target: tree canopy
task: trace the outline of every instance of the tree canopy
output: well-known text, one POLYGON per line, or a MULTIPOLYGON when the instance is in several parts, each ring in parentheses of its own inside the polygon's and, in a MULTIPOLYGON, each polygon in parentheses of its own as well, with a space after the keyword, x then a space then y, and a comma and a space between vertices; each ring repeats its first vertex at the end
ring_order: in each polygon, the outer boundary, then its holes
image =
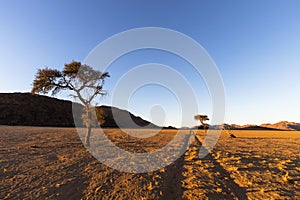
POLYGON ((86 136, 85 143, 88 147, 90 144, 89 139, 91 132, 91 127, 95 125, 95 119, 98 118, 98 123, 103 123, 104 121, 103 114, 99 112, 98 117, 92 107, 92 102, 96 96, 100 95, 101 96, 107 95, 107 91, 103 90, 103 86, 106 78, 110 76, 108 72, 103 73, 99 71, 95 70, 89 66, 76 61, 72 61, 71 63, 64 65, 64 69, 61 71, 54 69, 47 68, 38 70, 33 83, 32 94, 41 93, 45 94, 51 92, 53 96, 58 93, 62 90, 69 90, 74 92, 73 96, 79 99, 84 106, 84 112, 81 117, 88 130, 86 136))
POLYGON ((98 95, 104 96, 108 92, 102 89, 105 81, 105 78, 110 77, 109 73, 107 72, 102 73, 102 72, 92 69, 90 66, 82 64, 79 62, 73 61, 69 64, 65 64, 64 69, 61 71, 54 69, 47 68, 43 69, 39 69, 34 79, 33 84, 32 93, 41 93, 45 94, 51 92, 53 96, 58 93, 62 90, 70 90, 75 92, 74 97, 77 97, 85 105, 91 105, 92 100, 98 95), (85 90, 84 96, 82 95, 85 90))
POLYGON ((203 126, 205 123, 204 122, 210 119, 208 117, 207 115, 195 115, 194 118, 195 120, 199 120, 203 126))

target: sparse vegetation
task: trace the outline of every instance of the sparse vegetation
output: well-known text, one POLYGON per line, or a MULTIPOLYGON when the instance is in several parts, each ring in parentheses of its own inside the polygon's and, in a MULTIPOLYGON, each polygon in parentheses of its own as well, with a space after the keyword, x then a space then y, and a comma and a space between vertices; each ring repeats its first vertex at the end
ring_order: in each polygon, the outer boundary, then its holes
MULTIPOLYGON (((96 116, 95 110, 93 108, 93 101, 98 95, 103 96, 107 95, 107 92, 103 88, 104 83, 106 78, 110 77, 109 73, 107 72, 102 73, 102 72, 92 69, 90 66, 82 64, 79 62, 73 61, 70 63, 65 65, 63 71, 47 68, 43 69, 39 69, 37 73, 33 82, 33 87, 31 92, 34 94, 37 93, 41 93, 45 94, 51 92, 53 96, 58 93, 62 90, 69 90, 75 92, 74 97, 79 99, 84 106, 84 112, 82 116, 83 121, 87 128, 87 131, 85 139, 85 145, 88 146, 90 145, 90 137, 92 126, 94 125, 96 116)), ((103 118, 99 121, 103 124, 103 118)))
POLYGON ((208 125, 208 124, 204 122, 209 120, 209 119, 207 115, 195 115, 194 118, 195 120, 200 121, 201 125, 202 125, 205 132, 207 131, 208 125))
MULTIPOLYGON (((300 142, 299 132, 295 131, 233 131, 238 137, 234 140, 230 139, 224 131, 211 154, 202 159, 198 159, 198 152, 202 142, 194 141, 183 156, 174 163, 157 171, 143 174, 124 173, 105 166, 93 158, 82 145, 75 128, 10 127, 3 125, 0 129, 0 142, 1 146, 0 157, 0 183, 3 187, 0 193, 0 199, 117 199, 223 199, 291 199, 289 198, 299 199, 300 177, 298 149, 300 142), (30 148, 39 140, 39 148, 30 148)), ((117 146, 127 151, 142 153, 147 152, 152 152, 165 146, 177 133, 173 130, 163 130, 158 134, 152 137, 143 139, 128 136, 119 129, 105 129, 105 134, 117 146)), ((133 129, 144 134, 148 131, 156 131, 133 129)), ((198 130, 199 135, 205 135, 204 130, 198 130)))

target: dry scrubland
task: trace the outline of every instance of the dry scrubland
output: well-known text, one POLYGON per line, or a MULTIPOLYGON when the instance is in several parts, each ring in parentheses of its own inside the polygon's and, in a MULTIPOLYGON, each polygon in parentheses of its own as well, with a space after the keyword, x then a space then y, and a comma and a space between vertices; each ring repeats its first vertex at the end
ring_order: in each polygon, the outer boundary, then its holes
MULTIPOLYGON (((223 133, 211 154, 202 159, 197 158, 200 142, 195 140, 185 154, 174 163, 158 171, 141 174, 124 173, 110 168, 98 162, 83 146, 75 129, 71 128, 8 127, 0 125, 0 199, 148 199, 294 199, 300 199, 300 171, 299 160, 300 132, 258 131, 232 131, 238 138, 229 138, 227 134, 223 133)), ((153 151, 165 145, 174 137, 175 131, 165 130, 148 139, 141 139, 129 137, 117 129, 106 129, 105 132, 112 142, 126 150, 134 152, 142 152, 153 151)), ((203 132, 198 130, 199 138, 204 138, 203 132)), ((145 134, 145 130, 135 130, 145 134)))

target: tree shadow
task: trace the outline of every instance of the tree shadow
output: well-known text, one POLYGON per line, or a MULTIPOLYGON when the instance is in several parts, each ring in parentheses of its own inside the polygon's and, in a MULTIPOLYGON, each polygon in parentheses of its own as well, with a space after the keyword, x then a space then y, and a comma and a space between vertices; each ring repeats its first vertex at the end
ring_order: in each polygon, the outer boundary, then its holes
MULTIPOLYGON (((183 194, 184 190, 182 187, 182 182, 184 179, 183 174, 183 170, 185 163, 185 154, 183 154, 183 155, 173 163, 165 168, 165 173, 162 174, 162 181, 163 179, 162 188, 162 194, 161 199, 170 199, 174 200, 178 199, 182 199, 183 194)), ((191 135, 187 134, 185 138, 185 142, 184 143, 187 148, 191 135)))
MULTIPOLYGON (((201 159, 204 162, 211 162, 213 166, 213 167, 209 169, 209 171, 215 174, 219 174, 218 178, 221 183, 222 187, 223 190, 227 193, 231 195, 233 195, 233 197, 237 197, 239 199, 247 199, 246 190, 245 188, 239 186, 230 175, 230 174, 226 169, 221 166, 219 162, 213 157, 211 153, 208 153, 205 157, 201 159)), ((208 196, 210 198, 214 198, 216 197, 214 193, 209 193, 208 196)), ((200 147, 205 148, 203 147, 201 142, 196 136, 196 141, 199 143, 200 147)), ((198 148, 198 152, 199 150, 201 148, 198 148)), ((206 188, 209 189, 211 188, 206 188)))

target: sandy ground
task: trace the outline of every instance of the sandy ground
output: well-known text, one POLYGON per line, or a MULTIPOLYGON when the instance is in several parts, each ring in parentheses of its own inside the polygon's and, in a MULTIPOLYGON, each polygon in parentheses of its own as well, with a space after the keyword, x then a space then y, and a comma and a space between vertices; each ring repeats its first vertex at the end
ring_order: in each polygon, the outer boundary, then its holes
MULTIPOLYGON (((232 131, 238 138, 230 138, 227 133, 223 133, 211 154, 202 159, 198 159, 198 153, 204 133, 198 130, 199 140, 195 140, 184 154, 174 163, 164 168, 153 172, 138 174, 120 172, 106 166, 95 159, 84 147, 75 129, 71 128, 10 127, 6 126, 0 126, 0 199, 300 199, 300 132, 252 131, 232 131)), ((114 144, 128 151, 135 152, 152 152, 166 145, 173 137, 176 132, 168 130, 163 131, 156 135, 147 139, 129 137, 117 129, 106 129, 105 132, 114 144)), ((145 134, 144 130, 135 130, 145 134)))

